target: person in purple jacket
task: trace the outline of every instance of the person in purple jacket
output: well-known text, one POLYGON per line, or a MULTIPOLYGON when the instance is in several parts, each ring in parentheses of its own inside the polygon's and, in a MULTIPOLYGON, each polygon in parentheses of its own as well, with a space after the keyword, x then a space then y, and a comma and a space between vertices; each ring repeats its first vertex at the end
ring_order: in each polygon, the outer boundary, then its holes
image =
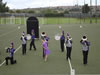
MULTIPOLYGON (((45 40, 47 44, 48 47, 48 42, 50 38, 48 36, 45 32, 42 32, 41 35, 41 40, 45 40)), ((43 49, 43 60, 45 58, 44 47, 43 49)))
POLYGON ((6 61, 6 65, 8 65, 8 61, 9 59, 11 64, 15 64, 16 62, 16 60, 14 60, 14 51, 15 51, 14 47, 14 43, 11 43, 10 46, 11 47, 7 49, 7 53, 10 53, 10 55, 5 58, 6 61))
POLYGON ((44 53, 45 55, 44 60, 47 61, 48 57, 49 53, 50 55, 50 50, 48 48, 47 41, 46 40, 42 40, 42 45, 44 49, 44 53))
POLYGON ((61 34, 60 41, 61 51, 64 52, 64 48, 65 38, 64 31, 62 31, 62 36, 61 34))
POLYGON ((33 47, 36 52, 36 47, 34 41, 35 43, 35 34, 33 29, 32 31, 32 32, 31 36, 32 34, 31 39, 32 39, 30 45, 30 50, 32 49, 32 45, 33 47))

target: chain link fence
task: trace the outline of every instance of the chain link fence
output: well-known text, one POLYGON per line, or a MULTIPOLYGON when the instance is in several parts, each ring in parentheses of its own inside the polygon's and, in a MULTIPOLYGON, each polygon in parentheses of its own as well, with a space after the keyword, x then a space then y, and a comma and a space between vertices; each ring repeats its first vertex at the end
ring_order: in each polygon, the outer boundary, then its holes
POLYGON ((7 13, 0 13, 0 24, 26 24, 26 21, 28 17, 33 16, 37 17, 39 21, 39 24, 46 24, 44 25, 53 24, 83 24, 96 23, 100 23, 100 13, 92 14, 93 15, 89 14, 75 13, 64 14, 64 16, 60 17, 46 17, 42 15, 33 14, 19 13, 11 13, 13 14, 7 13))

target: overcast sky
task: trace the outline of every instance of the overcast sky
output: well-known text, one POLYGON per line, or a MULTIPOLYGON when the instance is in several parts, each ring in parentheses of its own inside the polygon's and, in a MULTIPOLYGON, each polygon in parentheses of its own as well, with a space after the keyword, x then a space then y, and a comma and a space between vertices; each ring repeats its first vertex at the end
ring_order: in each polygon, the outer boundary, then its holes
MULTIPOLYGON (((84 0, 3 0, 3 2, 7 2, 7 6, 9 6, 11 10, 12 9, 17 9, 30 8, 44 7, 57 6, 69 6, 77 4, 82 5, 84 4, 84 0)), ((89 4, 90 2, 90 0, 85 0, 85 3, 89 4)), ((92 4, 94 5, 95 4, 95 0, 92 0, 92 4)), ((98 5, 100 5, 100 0, 97 0, 98 5)))

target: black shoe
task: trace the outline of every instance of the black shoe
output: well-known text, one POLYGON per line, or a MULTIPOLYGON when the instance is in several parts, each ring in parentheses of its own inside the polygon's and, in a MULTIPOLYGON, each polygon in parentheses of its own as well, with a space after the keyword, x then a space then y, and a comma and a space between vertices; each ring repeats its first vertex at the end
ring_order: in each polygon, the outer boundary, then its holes
POLYGON ((33 50, 36 51, 36 48, 33 50))
POLYGON ((60 51, 63 52, 65 51, 60 51))
POLYGON ((14 63, 16 64, 17 62, 15 59, 14 63))
POLYGON ((7 63, 6 66, 8 65, 7 63))
POLYGON ((69 58, 70 60, 72 59, 70 58, 69 58))
POLYGON ((84 63, 84 66, 88 65, 86 64, 88 63, 84 63))
POLYGON ((68 58, 65 59, 68 61, 68 58))

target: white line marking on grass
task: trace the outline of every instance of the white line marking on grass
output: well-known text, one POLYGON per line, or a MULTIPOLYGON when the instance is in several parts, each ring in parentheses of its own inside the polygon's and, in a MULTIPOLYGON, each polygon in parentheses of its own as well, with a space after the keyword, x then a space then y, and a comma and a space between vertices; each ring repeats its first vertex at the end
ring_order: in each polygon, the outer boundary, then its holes
MULTIPOLYGON (((71 70, 72 70, 72 66, 69 58, 68 58, 70 69, 71 70)), ((64 43, 64 47, 66 51, 66 45, 64 43)))
MULTIPOLYGON (((68 59, 70 70, 72 70, 72 66, 69 58, 68 59)), ((66 48, 66 45, 64 43, 64 47, 67 52, 66 48)))
POLYGON ((66 44, 64 42, 64 47, 67 52, 66 48, 66 44))
MULTIPOLYGON (((15 51, 14 53, 15 53, 21 48, 21 44, 15 51)), ((4 60, 0 65, 0 67, 7 61, 4 60)))
MULTIPOLYGON (((68 59, 68 60, 70 68, 70 75, 75 75, 75 69, 72 68, 71 62, 69 58, 68 59)), ((64 43, 64 47, 67 52, 66 48, 66 45, 64 43)))
POLYGON ((70 69, 71 70, 72 70, 72 66, 69 58, 68 58, 70 69))
POLYGON ((68 58, 70 69, 70 75, 75 75, 75 69, 73 69, 69 58, 68 58))
POLYGON ((21 48, 21 44, 15 51, 14 53, 15 53, 21 48))
POLYGON ((5 63, 5 59, 0 65, 0 67, 5 63))

